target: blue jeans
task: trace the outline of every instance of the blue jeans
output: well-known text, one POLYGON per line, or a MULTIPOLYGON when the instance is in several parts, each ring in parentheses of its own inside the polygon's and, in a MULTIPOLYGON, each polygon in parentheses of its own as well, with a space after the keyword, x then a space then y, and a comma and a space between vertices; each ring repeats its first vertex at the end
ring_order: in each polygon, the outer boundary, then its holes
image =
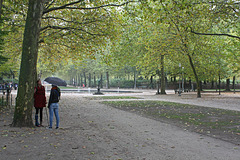
POLYGON ((50 126, 48 127, 52 128, 53 116, 53 112, 55 114, 56 122, 56 127, 59 127, 59 116, 58 112, 59 104, 57 103, 51 103, 49 110, 50 120, 50 126))

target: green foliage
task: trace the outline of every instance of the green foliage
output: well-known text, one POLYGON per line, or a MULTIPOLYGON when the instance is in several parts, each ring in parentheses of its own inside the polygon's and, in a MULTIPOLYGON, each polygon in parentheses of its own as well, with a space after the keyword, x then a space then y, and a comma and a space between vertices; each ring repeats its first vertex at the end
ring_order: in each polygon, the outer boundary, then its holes
MULTIPOLYGON (((118 8, 109 6, 104 8, 100 6, 112 4, 123 4, 117 0, 105 1, 83 1, 73 5, 68 8, 59 8, 70 2, 65 0, 46 4, 46 8, 43 16, 39 47, 38 72, 46 76, 58 73, 67 77, 71 74, 79 74, 83 72, 87 72, 103 74, 108 70, 115 77, 123 77, 127 74, 133 76, 134 72, 145 77, 156 76, 157 71, 161 70, 161 55, 164 55, 165 74, 168 76, 179 76, 179 62, 184 68, 184 76, 188 79, 194 80, 194 75, 187 56, 188 54, 193 58, 194 65, 200 80, 216 80, 220 74, 222 78, 227 78, 239 74, 239 40, 223 37, 194 35, 191 31, 203 33, 227 33, 235 35, 239 35, 239 19, 236 18, 238 13, 236 11, 237 5, 235 1, 207 2, 186 0, 177 2, 170 0, 139 1, 142 3, 131 3, 118 8), (89 7, 99 7, 94 9, 89 9, 89 7)), ((10 31, 7 37, 5 37, 4 51, 1 55, 9 59, 9 62, 0 69, 6 71, 13 70, 17 75, 20 62, 21 47, 23 30, 26 16, 27 6, 27 1, 9 1, 5 3, 3 24, 4 30, 10 31)), ((129 82, 126 86, 132 86, 129 82)))

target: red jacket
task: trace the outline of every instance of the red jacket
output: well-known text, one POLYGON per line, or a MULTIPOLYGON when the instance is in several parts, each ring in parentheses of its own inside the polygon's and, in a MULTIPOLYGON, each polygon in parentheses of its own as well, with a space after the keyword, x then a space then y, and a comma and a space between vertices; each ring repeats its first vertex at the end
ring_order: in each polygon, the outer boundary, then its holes
POLYGON ((45 91, 45 87, 43 86, 38 86, 34 88, 36 89, 34 90, 36 90, 34 94, 34 107, 39 108, 47 107, 46 106, 46 100, 45 91))

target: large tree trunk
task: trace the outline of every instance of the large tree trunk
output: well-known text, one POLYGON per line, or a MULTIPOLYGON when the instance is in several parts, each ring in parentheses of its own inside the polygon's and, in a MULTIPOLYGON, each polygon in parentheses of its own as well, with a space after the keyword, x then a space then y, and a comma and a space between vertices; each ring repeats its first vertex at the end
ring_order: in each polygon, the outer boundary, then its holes
POLYGON ((198 78, 198 76, 193 63, 192 58, 188 53, 188 55, 189 61, 193 71, 195 78, 197 86, 197 98, 201 98, 201 91, 200 86, 200 82, 198 78))
POLYGON ((34 91, 34 87, 36 83, 37 74, 36 69, 38 53, 38 48, 39 32, 40 30, 42 13, 43 13, 44 0, 29 0, 27 16, 25 27, 23 43, 22 51, 22 55, 20 71, 19 80, 19 86, 17 96, 15 109, 13 121, 12 126, 17 127, 33 127, 32 119, 33 97, 34 91))

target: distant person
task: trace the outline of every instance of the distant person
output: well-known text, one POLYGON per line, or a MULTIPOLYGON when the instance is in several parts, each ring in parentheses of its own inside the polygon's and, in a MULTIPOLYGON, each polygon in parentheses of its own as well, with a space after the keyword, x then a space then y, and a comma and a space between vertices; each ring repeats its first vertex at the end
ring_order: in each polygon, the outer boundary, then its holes
POLYGON ((59 105, 58 103, 60 99, 61 94, 60 90, 56 85, 52 85, 52 86, 49 99, 48 105, 50 118, 50 122, 49 129, 52 129, 53 116, 53 112, 54 113, 56 120, 56 129, 60 128, 59 127, 59 115, 58 111, 59 109, 59 105))
POLYGON ((38 81, 37 79, 37 85, 34 89, 34 106, 36 110, 35 117, 35 126, 39 127, 44 125, 42 125, 43 115, 43 108, 46 107, 46 103, 45 88, 46 87, 42 86, 40 78, 38 81), (38 114, 40 111, 40 125, 38 119, 38 114))
POLYGON ((14 85, 14 89, 17 90, 18 86, 18 84, 16 82, 14 85))
POLYGON ((83 84, 83 88, 85 88, 85 84, 83 84))

